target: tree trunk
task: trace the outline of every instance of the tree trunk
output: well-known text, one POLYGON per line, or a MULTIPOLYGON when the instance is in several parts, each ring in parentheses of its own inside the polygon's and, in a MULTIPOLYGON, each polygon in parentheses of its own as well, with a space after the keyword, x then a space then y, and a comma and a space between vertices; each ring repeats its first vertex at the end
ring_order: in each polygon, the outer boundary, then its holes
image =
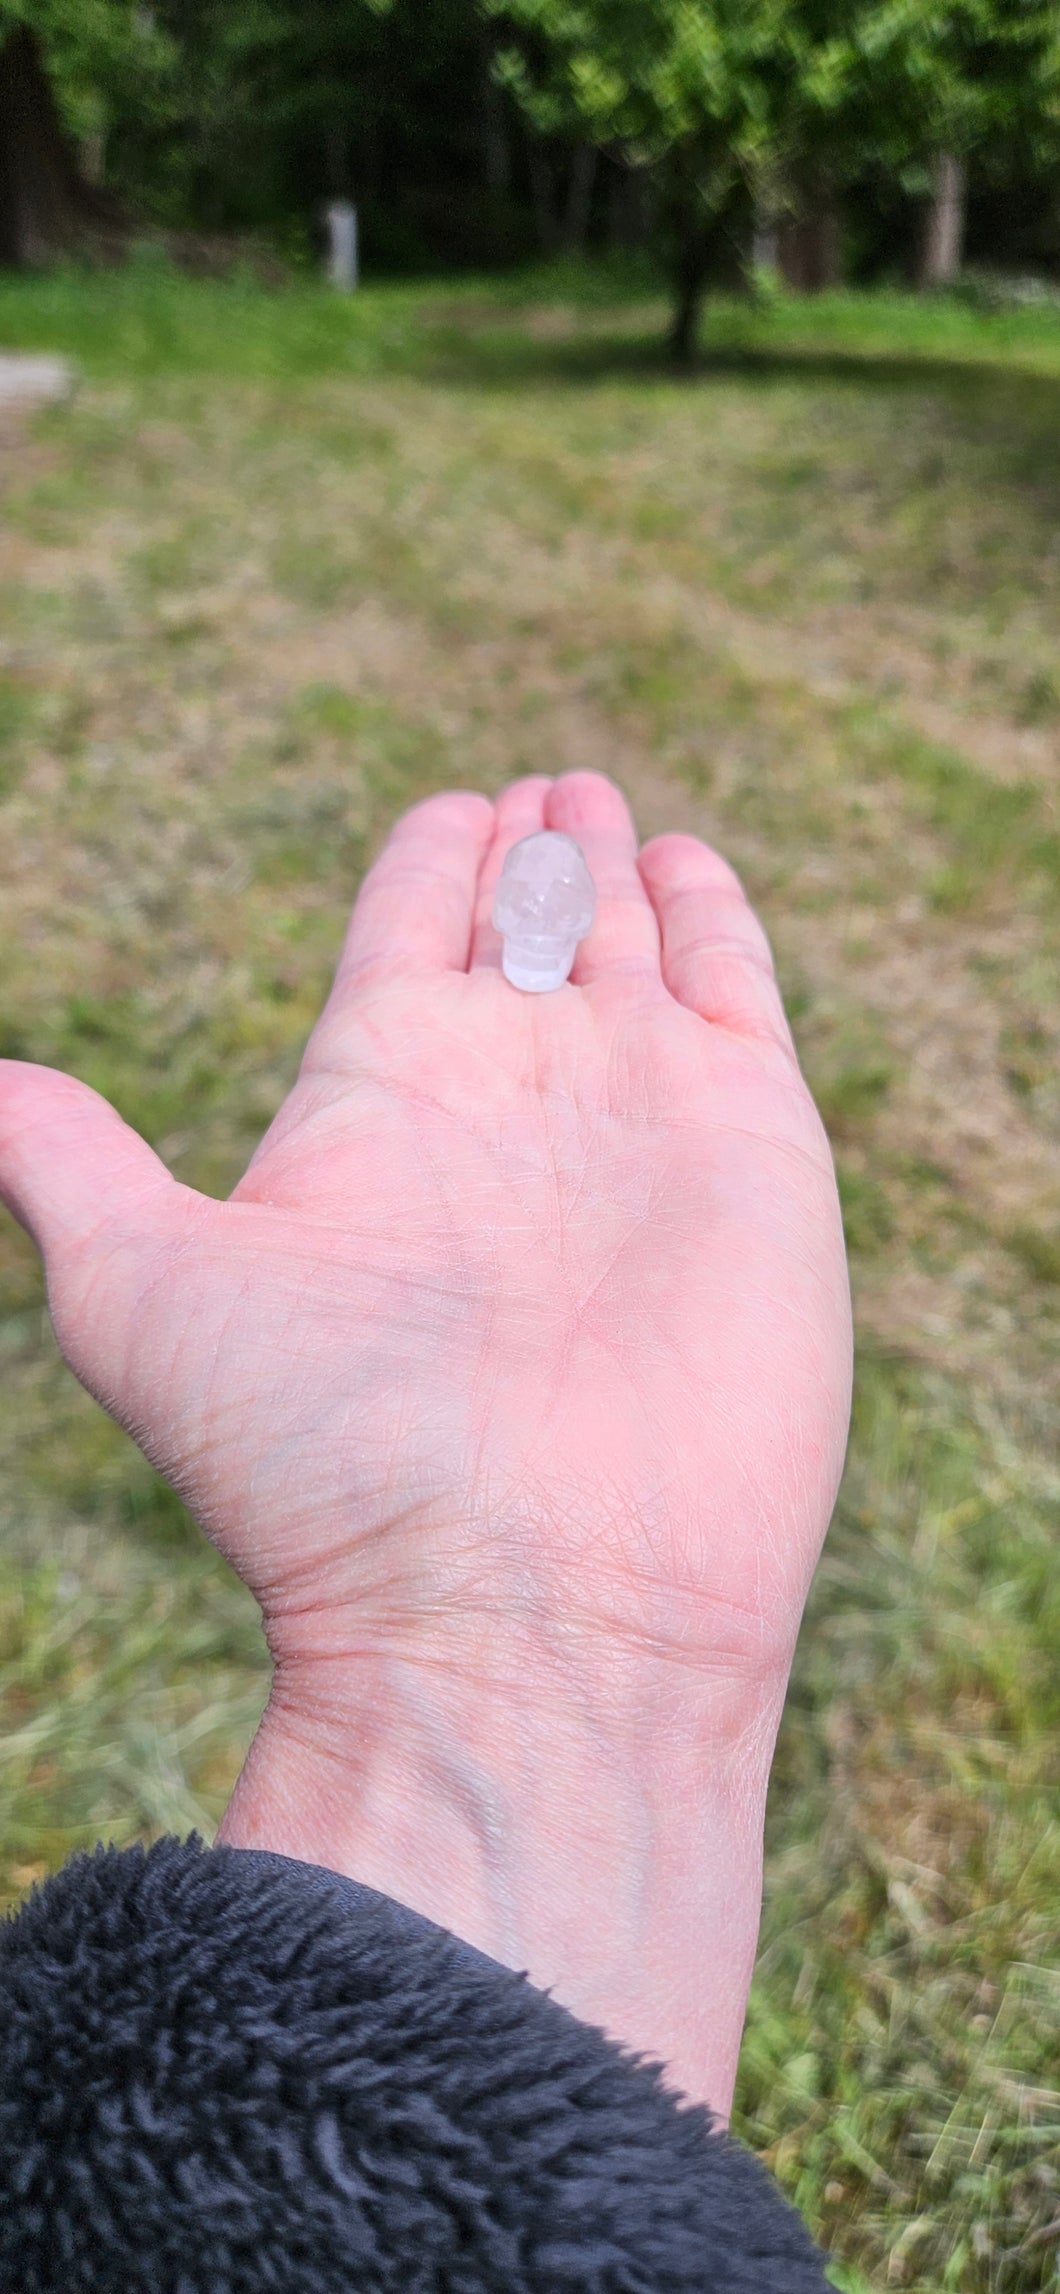
POLYGON ((511 155, 503 92, 493 77, 491 50, 486 47, 483 59, 483 108, 482 117, 484 166, 486 187, 490 195, 499 199, 507 199, 511 190, 511 155))
POLYGON ((539 244, 542 252, 547 255, 559 252, 561 233, 555 206, 554 172, 551 161, 539 140, 531 129, 528 140, 528 158, 531 189, 539 244))
POLYGON ((656 218, 652 200, 653 181, 646 167, 631 165, 619 157, 610 157, 606 169, 606 244, 611 251, 634 256, 642 252, 651 239, 656 218))
POLYGON ((962 162, 951 154, 939 151, 933 158, 931 203, 927 214, 921 262, 920 284, 928 289, 951 285, 960 274, 965 218, 966 170, 962 162))
POLYGON ((609 187, 607 208, 608 220, 607 238, 610 251, 628 254, 633 248, 632 207, 633 178, 628 167, 623 161, 615 159, 609 167, 609 187))
POLYGON ((349 140, 346 129, 340 122, 332 121, 324 129, 324 158, 328 194, 333 199, 349 199, 352 190, 350 163, 349 140))
POLYGON ((76 251, 93 232, 117 224, 116 210, 82 176, 58 114, 35 33, 22 25, 0 47, 0 264, 21 268, 39 267, 76 251))
POLYGON ((777 249, 781 273, 786 285, 797 293, 814 294, 840 284, 842 275, 840 218, 834 196, 825 190, 815 194, 808 194, 801 210, 783 222, 777 234, 777 249))
POLYGON ((682 233, 676 273, 676 301, 668 339, 670 360, 678 367, 687 368, 693 364, 697 345, 699 321, 707 270, 707 247, 705 231, 694 224, 688 224, 682 233))
POLYGON ((585 144, 577 146, 572 157, 562 241, 568 252, 583 252, 587 239, 597 167, 597 152, 594 146, 585 144))
POLYGON ((652 243, 657 223, 657 197, 658 179, 647 167, 639 167, 631 170, 629 181, 630 243, 633 253, 644 253, 652 243))

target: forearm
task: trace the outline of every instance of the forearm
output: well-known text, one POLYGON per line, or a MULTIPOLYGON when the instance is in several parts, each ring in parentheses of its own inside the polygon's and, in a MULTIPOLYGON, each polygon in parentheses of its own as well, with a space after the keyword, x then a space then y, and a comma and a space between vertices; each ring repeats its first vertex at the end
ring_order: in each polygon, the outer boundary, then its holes
POLYGON ((570 1684, 528 1651, 503 1666, 408 1655, 318 1660, 306 1671, 278 1669, 272 1696, 217 1837, 225 1844, 268 1848, 357 1877, 529 1977, 583 2020, 665 2065, 666 2084, 728 2116, 758 1932, 765 1792, 785 1682, 676 1677, 673 1658, 633 1669, 596 1654, 570 1684))

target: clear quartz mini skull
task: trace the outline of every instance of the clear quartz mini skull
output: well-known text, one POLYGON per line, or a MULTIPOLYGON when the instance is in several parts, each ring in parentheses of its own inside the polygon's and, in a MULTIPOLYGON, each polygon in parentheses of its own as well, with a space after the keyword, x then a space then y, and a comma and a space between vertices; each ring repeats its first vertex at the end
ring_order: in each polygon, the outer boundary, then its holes
POLYGON ((591 929, 596 907, 595 885, 579 844, 563 832, 545 830, 522 838, 507 854, 495 892, 491 921, 503 937, 503 973, 513 986, 533 993, 560 988, 568 980, 578 942, 591 929))

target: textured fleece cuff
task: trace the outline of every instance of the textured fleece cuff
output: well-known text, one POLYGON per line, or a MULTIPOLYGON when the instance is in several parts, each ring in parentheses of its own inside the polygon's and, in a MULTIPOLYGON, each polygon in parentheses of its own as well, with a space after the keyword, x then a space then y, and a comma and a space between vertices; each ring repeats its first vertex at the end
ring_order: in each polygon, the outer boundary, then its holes
POLYGON ((526 1980, 373 1889, 281 1855, 205 1845, 197 1836, 74 1856, 0 1925, 0 2294, 429 2294, 827 2294, 822 2262, 800 2221, 753 2156, 662 2085, 662 2066, 618 2046, 526 1980))

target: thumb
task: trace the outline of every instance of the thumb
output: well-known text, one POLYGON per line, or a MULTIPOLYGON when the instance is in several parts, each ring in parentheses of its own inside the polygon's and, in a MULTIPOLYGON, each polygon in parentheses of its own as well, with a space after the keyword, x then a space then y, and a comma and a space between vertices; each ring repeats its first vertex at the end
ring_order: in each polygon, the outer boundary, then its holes
POLYGON ((101 1383, 109 1387, 135 1303, 162 1249, 171 1241, 187 1196, 152 1150, 97 1092, 73 1077, 45 1067, 0 1058, 0 1198, 30 1234, 44 1258, 50 1309, 60 1346, 78 1375, 98 1394, 101 1383))

